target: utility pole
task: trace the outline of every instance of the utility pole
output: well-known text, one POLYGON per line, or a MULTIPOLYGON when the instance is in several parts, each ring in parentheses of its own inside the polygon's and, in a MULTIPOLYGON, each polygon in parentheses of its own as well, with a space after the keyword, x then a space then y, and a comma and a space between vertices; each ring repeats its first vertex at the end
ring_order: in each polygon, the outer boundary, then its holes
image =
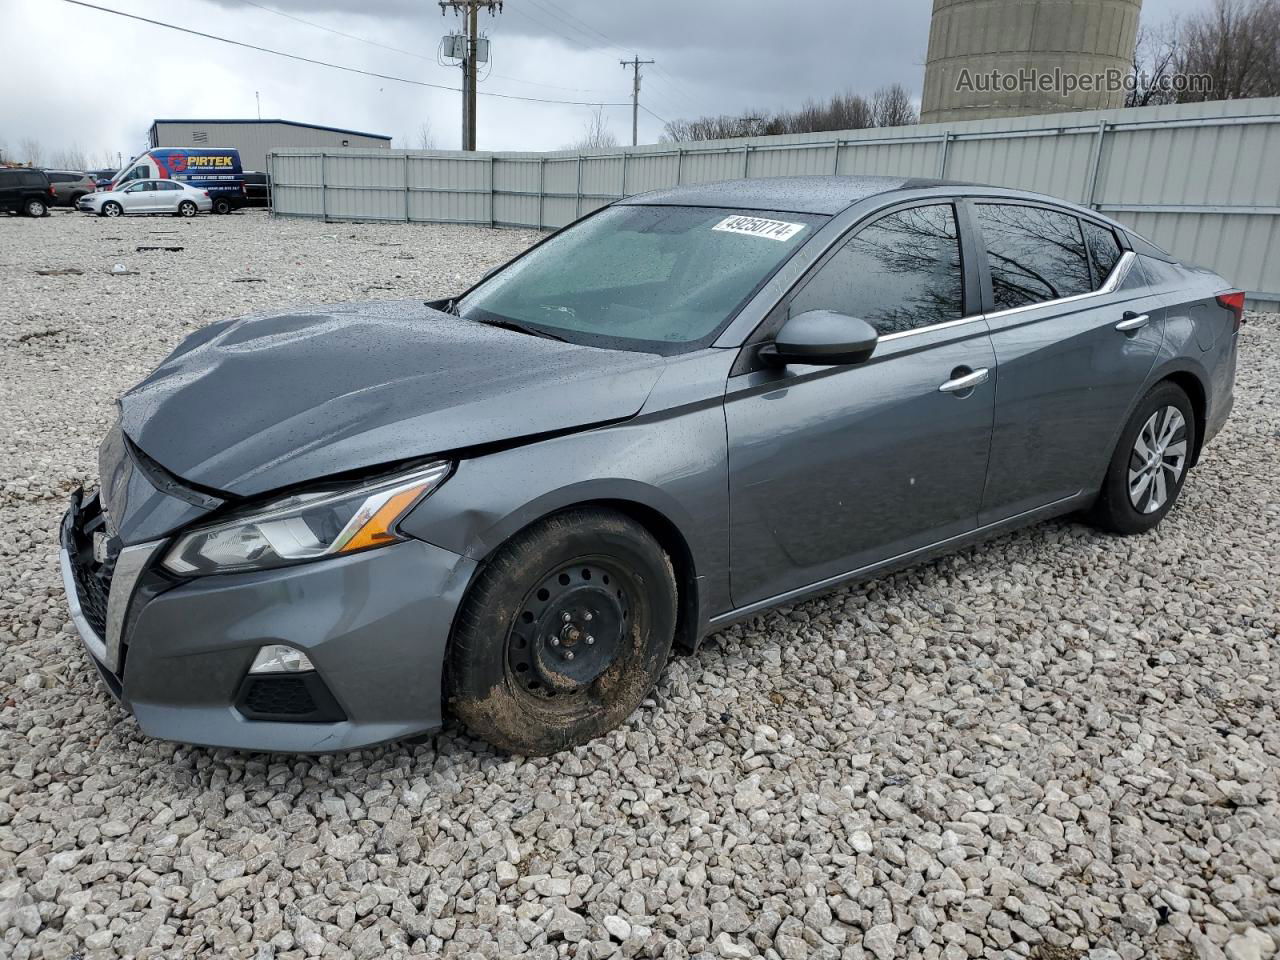
POLYGON ((476 151, 476 109, 478 64, 488 60, 487 39, 479 38, 478 23, 478 11, 483 6, 492 16, 501 11, 504 0, 437 0, 443 15, 449 8, 462 15, 464 49, 458 54, 463 72, 462 95, 462 150, 476 151))
POLYGON ((640 60, 637 55, 630 60, 621 60, 620 65, 625 68, 630 66, 633 70, 633 130, 632 145, 636 146, 638 142, 638 120, 639 98, 641 86, 641 79, 640 66, 654 64, 655 60, 640 60))

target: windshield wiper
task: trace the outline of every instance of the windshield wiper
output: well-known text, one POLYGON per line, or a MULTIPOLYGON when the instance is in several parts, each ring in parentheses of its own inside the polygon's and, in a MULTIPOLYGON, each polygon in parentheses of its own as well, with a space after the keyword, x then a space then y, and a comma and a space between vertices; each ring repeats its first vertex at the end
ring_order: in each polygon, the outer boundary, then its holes
POLYGON ((473 322, 496 327, 561 342, 568 342, 562 337, 534 327, 510 320, 475 319, 473 322))

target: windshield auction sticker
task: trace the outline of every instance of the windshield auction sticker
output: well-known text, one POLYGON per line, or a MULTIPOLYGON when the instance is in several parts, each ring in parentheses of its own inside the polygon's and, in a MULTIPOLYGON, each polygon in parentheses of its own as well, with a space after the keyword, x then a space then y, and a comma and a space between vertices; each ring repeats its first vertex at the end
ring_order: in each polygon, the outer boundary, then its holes
POLYGON ((804 224, 795 223, 738 215, 727 217, 712 228, 715 231, 737 233, 780 241, 787 241, 804 229, 804 224))

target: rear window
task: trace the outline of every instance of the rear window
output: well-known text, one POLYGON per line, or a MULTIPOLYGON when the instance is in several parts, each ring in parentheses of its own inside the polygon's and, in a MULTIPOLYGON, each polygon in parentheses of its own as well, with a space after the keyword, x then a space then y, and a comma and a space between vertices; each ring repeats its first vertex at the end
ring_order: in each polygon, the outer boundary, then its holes
POLYGON ((1000 310, 1060 299, 1089 292, 1094 288, 1080 223, 1077 217, 1057 211, 1026 205, 981 203, 977 205, 977 216, 987 251, 995 309, 1000 310))

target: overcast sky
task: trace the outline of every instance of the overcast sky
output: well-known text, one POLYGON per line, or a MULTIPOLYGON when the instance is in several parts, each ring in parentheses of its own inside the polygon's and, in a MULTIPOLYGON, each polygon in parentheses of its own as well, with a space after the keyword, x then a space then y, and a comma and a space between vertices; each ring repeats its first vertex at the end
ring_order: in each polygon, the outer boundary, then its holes
MULTIPOLYGON (((617 61, 634 53, 658 63, 644 70, 640 140, 657 141, 665 118, 769 110, 845 89, 868 93, 884 83, 900 82, 918 98, 927 43, 930 0, 891 3, 844 0, 640 0, 606 3, 595 0, 507 0, 502 14, 481 14, 481 27, 492 39, 492 59, 480 91, 549 99, 630 104, 630 74, 617 61)), ((120 151, 126 158, 144 148, 147 128, 156 117, 226 118, 258 116, 255 92, 261 97, 261 115, 391 135, 396 147, 417 146, 419 127, 428 122, 438 148, 459 147, 460 94, 332 70, 177 32, 55 0, 0 0, 7 38, 0 62, 0 146, 8 157, 21 159, 19 146, 27 137, 40 141, 46 164, 59 149, 78 144, 95 166, 120 151)), ((436 61, 439 39, 459 25, 455 15, 442 16, 433 0, 91 0, 99 5, 331 63, 457 88, 461 70, 436 61)), ((477 126, 480 149, 557 149, 580 137, 591 106, 525 102, 481 95, 477 126)), ((1143 19, 1152 23, 1207 4, 1210 0, 1146 0, 1143 19)), ((630 142, 630 106, 605 107, 605 117, 620 142, 630 142)))

